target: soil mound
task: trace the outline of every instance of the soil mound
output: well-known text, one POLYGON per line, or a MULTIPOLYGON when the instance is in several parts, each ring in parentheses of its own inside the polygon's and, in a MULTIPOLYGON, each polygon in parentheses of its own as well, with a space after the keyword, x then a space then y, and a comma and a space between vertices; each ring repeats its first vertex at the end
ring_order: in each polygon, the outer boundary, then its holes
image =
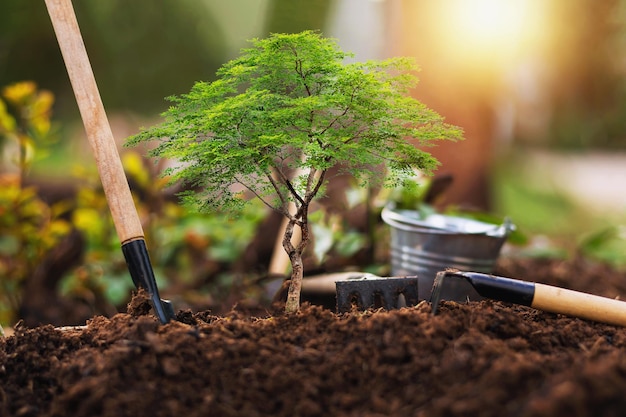
MULTIPOLYGON (((537 311, 529 308, 488 301, 463 304, 443 302, 440 314, 432 317, 429 303, 394 311, 355 311, 340 315, 317 306, 305 305, 299 314, 255 317, 236 311, 221 317, 204 312, 179 311, 178 321, 162 326, 147 312, 141 294, 129 305, 129 314, 92 318, 85 327, 65 330, 47 326, 32 328, 16 327, 14 336, 0 340, 0 416, 324 416, 620 416, 626 408, 626 329, 537 311)), ((559 284, 561 278, 571 276, 568 287, 584 291, 595 285, 600 295, 624 297, 624 274, 603 266, 584 263, 506 261, 499 266, 499 273, 514 277, 559 284)))

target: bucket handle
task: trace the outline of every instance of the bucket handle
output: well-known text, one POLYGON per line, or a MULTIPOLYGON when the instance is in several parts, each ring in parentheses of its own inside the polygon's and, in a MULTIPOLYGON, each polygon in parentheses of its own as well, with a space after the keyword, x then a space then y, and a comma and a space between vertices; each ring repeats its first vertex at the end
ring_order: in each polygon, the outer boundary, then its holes
POLYGON ((503 223, 492 230, 486 232, 487 235, 497 237, 505 237, 512 233, 516 228, 509 217, 505 217, 503 223))

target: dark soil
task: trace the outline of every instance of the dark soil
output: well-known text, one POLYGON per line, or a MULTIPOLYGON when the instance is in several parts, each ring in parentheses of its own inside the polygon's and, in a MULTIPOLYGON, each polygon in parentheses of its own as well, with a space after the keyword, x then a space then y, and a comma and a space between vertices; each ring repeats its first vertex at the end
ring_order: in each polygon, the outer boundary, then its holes
MULTIPOLYGON (((177 321, 161 327, 147 309, 145 295, 135 296, 126 314, 91 319, 84 328, 65 330, 45 326, 30 329, 17 326, 15 335, 0 341, 0 416, 460 416, 622 416, 626 409, 626 329, 490 301, 462 304, 444 302, 439 315, 432 317, 428 303, 390 312, 381 311, 353 312, 341 315, 317 306, 306 306, 296 315, 275 314, 257 318, 238 311, 219 317, 203 312, 180 311, 177 321)), ((578 260, 574 262, 502 260, 497 274, 547 283, 608 296, 626 298, 626 275, 611 268, 578 260)))

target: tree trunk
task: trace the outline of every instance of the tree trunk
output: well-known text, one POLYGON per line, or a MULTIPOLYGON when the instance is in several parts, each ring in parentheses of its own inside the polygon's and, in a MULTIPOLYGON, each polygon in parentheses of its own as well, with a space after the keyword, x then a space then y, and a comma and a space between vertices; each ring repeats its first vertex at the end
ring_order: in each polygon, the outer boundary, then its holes
POLYGON ((301 240, 295 246, 291 241, 297 221, 296 218, 290 218, 285 231, 283 242, 283 246, 289 257, 291 263, 292 271, 290 283, 285 308, 286 313, 293 313, 299 311, 300 307, 300 298, 303 275, 303 268, 302 253, 308 242, 309 238, 307 216, 307 211, 305 207, 301 209, 299 214, 302 215, 304 220, 300 222, 301 234, 301 240))
POLYGON ((285 308, 285 313, 293 313, 299 311, 300 307, 300 299, 303 275, 303 265, 301 252, 295 250, 289 255, 292 266, 292 272, 285 308))

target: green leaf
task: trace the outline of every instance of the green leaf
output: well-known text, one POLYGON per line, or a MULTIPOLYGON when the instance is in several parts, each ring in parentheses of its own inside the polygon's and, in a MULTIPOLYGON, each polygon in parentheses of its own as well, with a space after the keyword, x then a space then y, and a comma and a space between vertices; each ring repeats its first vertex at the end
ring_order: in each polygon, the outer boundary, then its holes
MULTIPOLYGON (((167 98, 173 104, 163 115, 164 121, 129 138, 127 144, 132 145, 155 140, 157 144, 150 153, 151 157, 172 159, 175 165, 164 172, 173 181, 186 185, 180 199, 200 211, 240 212, 248 199, 257 198, 267 206, 284 213, 290 201, 302 208, 300 216, 307 217, 309 203, 323 194, 329 169, 335 167, 354 176, 359 184, 398 186, 413 175, 416 169, 429 174, 439 163, 427 152, 409 143, 407 137, 425 146, 437 140, 462 140, 462 129, 445 123, 444 118, 407 94, 417 84, 417 66, 413 59, 404 57, 378 61, 344 63, 352 54, 341 50, 336 41, 313 31, 292 34, 274 34, 264 39, 252 39, 248 48, 242 49, 240 56, 224 64, 217 72, 215 82, 197 82, 188 93, 167 98), (389 174, 384 182, 384 171, 389 174)), ((317 256, 329 249, 332 233, 319 229, 317 256)), ((348 252, 358 247, 358 238, 345 245, 348 252)))
POLYGON ((350 257, 356 253, 360 250, 364 248, 367 242, 367 237, 359 232, 349 231, 337 242, 336 247, 337 253, 341 256, 346 257, 350 257))
POLYGON ((320 222, 312 223, 311 227, 313 235, 315 236, 313 248, 313 253, 318 262, 323 262, 325 255, 329 252, 333 245, 334 241, 334 234, 332 228, 320 222))
POLYGON ((15 236, 11 235, 0 235, 0 255, 5 256, 13 256, 18 254, 20 247, 20 243, 19 239, 15 236))

